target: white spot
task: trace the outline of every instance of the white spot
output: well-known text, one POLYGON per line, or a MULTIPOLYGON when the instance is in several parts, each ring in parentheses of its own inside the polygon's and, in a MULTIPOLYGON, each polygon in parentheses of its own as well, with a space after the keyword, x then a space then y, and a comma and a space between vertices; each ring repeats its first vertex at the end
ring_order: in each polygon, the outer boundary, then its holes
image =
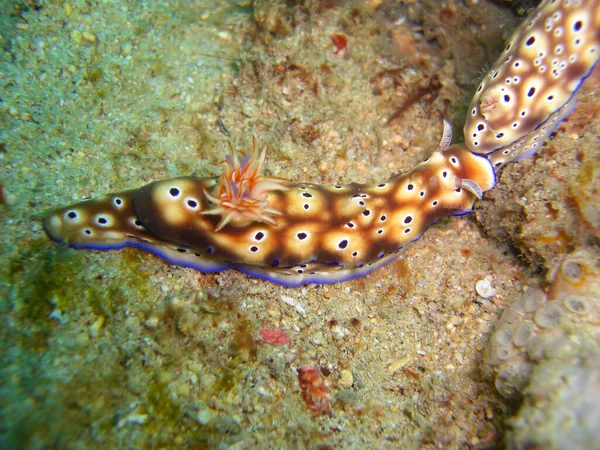
POLYGON ((190 210, 192 211, 196 211, 199 207, 199 202, 196 198, 188 197, 184 200, 185 207, 190 210))
POLYGON ((144 228, 139 220, 134 216, 132 217, 130 217, 129 221, 135 228, 140 229, 144 229, 144 228))
POLYGON ((95 216, 94 220, 96 224, 102 227, 110 227, 114 225, 114 220, 112 216, 105 214, 99 214, 95 216))
POLYGON ((68 210, 70 211, 66 211, 62 219, 66 222, 75 223, 79 223, 81 220, 81 214, 76 210, 68 210))

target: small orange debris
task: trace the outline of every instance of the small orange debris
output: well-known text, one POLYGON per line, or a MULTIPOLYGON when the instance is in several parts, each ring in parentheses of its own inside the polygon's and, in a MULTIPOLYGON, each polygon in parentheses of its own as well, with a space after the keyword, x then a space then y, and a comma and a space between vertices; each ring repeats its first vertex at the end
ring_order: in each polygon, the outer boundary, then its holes
POLYGON ((331 36, 331 40, 334 45, 336 48, 335 54, 337 54, 347 48, 347 38, 342 34, 332 34, 331 36))
POLYGON ((308 407, 316 416, 327 415, 332 415, 332 410, 329 402, 328 393, 328 389, 325 380, 318 367, 309 365, 305 365, 297 370, 299 382, 302 397, 308 407))

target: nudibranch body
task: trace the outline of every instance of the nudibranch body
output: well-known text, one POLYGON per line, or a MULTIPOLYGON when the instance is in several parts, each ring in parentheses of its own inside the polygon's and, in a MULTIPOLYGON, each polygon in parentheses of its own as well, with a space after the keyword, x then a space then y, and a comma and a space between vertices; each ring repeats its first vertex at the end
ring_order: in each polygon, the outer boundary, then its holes
MULTIPOLYGON (((171 262, 205 271, 217 271, 232 267, 286 286, 296 286, 312 283, 333 283, 364 275, 396 258, 401 249, 421 236, 426 229, 442 217, 470 212, 475 199, 495 185, 495 172, 487 158, 472 153, 461 146, 449 146, 450 127, 445 123, 445 138, 432 156, 408 172, 394 176, 384 183, 337 185, 331 186, 291 182, 263 177, 260 170, 254 174, 256 182, 268 182, 270 187, 257 194, 267 215, 255 210, 253 218, 222 223, 228 209, 212 215, 215 208, 224 208, 225 196, 217 196, 215 190, 222 193, 222 186, 229 185, 236 196, 242 185, 229 184, 232 172, 239 176, 245 166, 256 170, 255 161, 245 161, 238 165, 233 158, 221 178, 184 177, 155 182, 136 190, 129 190, 50 211, 43 222, 51 238, 77 248, 110 249, 131 245, 145 249, 171 262)), ((250 194, 251 184, 244 187, 250 194)))
POLYGON ((509 162, 535 153, 563 119, 571 112, 575 104, 575 93, 583 81, 589 74, 600 57, 600 0, 544 0, 514 34, 500 57, 479 86, 472 100, 464 129, 465 145, 474 152, 488 154, 497 169, 509 162))

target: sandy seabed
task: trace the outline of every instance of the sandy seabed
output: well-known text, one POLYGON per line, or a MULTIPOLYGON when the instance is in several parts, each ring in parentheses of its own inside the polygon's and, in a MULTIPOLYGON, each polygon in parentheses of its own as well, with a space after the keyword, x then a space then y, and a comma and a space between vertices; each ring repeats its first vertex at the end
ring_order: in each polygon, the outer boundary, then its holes
POLYGON ((341 284, 288 289, 232 271, 204 274, 168 264, 136 249, 105 252, 72 250, 51 242, 40 227, 43 212, 52 207, 178 175, 217 175, 229 141, 239 149, 249 149, 253 138, 268 145, 267 172, 274 176, 317 183, 373 182, 410 168, 438 147, 444 117, 452 121, 459 142, 467 106, 480 77, 502 50, 504 40, 521 19, 514 11, 487 1, 425 1, 307 2, 291 5, 269 1, 25 1, 0 3, 0 187, 0 444, 1 448, 502 448, 507 417, 515 413, 519 403, 505 402, 481 367, 483 350, 502 311, 533 277, 543 277, 568 251, 596 239, 594 186, 599 182, 595 150, 600 122, 593 78, 578 109, 540 156, 506 167, 495 190, 477 205, 476 214, 442 220, 393 263, 364 278, 341 284), (332 416, 315 417, 301 398, 296 369, 307 364, 319 367, 329 386, 332 416), (283 330, 292 340, 284 346, 268 345, 260 336, 263 329, 283 330), (476 283, 487 278, 496 294, 486 299, 477 294, 476 283))

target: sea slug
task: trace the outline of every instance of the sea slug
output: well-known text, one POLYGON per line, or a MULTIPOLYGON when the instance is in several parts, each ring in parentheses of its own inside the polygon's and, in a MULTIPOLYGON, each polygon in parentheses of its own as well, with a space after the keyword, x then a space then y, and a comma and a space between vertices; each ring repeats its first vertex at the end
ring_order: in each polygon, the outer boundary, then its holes
POLYGON ((235 267, 246 273, 288 286, 334 283, 362 276, 395 259, 403 248, 420 237, 427 228, 444 216, 465 214, 471 211, 474 201, 495 185, 495 172, 486 157, 471 153, 462 146, 451 146, 451 126, 445 121, 442 142, 431 156, 408 172, 394 176, 384 182, 371 184, 325 185, 292 182, 264 176, 262 172, 266 149, 238 162, 235 152, 224 163, 225 169, 219 178, 183 177, 155 182, 136 190, 129 190, 55 209, 47 213, 43 226, 51 237, 72 247, 103 250, 135 246, 156 254, 169 262, 209 272, 235 267))

